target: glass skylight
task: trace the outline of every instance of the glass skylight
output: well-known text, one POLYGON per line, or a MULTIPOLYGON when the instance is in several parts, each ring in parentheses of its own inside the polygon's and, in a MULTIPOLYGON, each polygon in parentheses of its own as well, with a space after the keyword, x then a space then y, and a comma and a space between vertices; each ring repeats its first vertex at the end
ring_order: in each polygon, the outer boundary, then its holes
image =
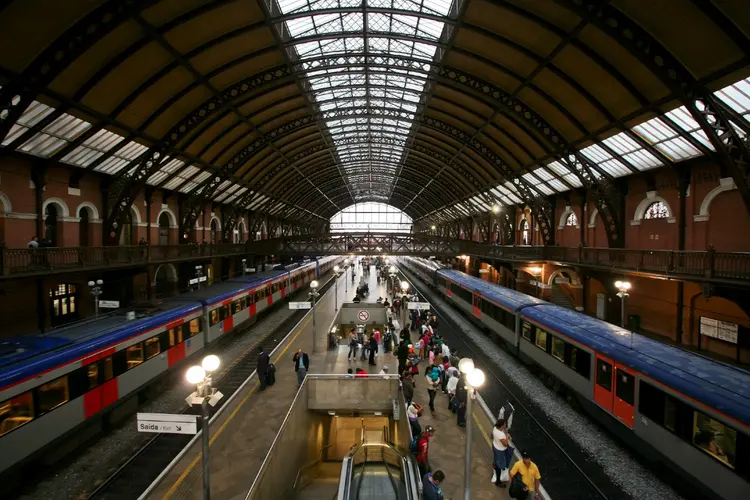
POLYGON ((391 233, 410 233, 412 226, 412 219, 402 211, 390 205, 376 202, 365 202, 352 205, 339 212, 330 219, 330 232, 357 232, 362 233, 366 232, 379 233, 387 232, 391 233))
POLYGON ((418 104, 425 90, 430 64, 436 56, 436 50, 452 5, 452 1, 430 0, 419 2, 407 0, 363 0, 339 0, 320 0, 316 1, 280 0, 280 9, 296 55, 296 61, 302 68, 316 105, 323 114, 323 124, 332 137, 342 173, 356 199, 388 199, 405 151, 407 140, 419 111, 418 104), (344 68, 329 69, 321 67, 318 60, 335 55, 356 55, 360 64, 351 64, 344 68), (332 13, 331 9, 353 7, 361 11, 332 13))

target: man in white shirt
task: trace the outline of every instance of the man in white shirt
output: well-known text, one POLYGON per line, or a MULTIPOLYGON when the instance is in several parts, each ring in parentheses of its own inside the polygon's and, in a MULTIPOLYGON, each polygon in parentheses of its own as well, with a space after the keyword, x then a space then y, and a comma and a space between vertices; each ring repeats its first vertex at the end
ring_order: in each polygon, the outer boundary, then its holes
POLYGON ((27 246, 29 248, 35 249, 39 247, 38 238, 37 236, 34 236, 29 242, 27 246))
POLYGON ((451 351, 450 353, 450 349, 444 341, 443 342, 441 347, 442 353, 441 351, 442 356, 446 357, 450 357, 451 351))

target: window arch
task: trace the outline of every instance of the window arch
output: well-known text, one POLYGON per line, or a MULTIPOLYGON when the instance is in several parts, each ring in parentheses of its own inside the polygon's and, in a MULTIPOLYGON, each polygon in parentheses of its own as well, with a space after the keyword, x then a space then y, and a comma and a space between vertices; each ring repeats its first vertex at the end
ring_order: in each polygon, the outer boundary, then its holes
POLYGON ((663 201, 659 200, 650 204, 646 209, 644 215, 644 219, 667 219, 671 217, 671 214, 669 208, 663 201))
POLYGON ((571 212, 568 216, 565 222, 565 226, 571 227, 577 227, 579 223, 578 219, 575 213, 571 212))
POLYGON ((411 217, 395 207, 383 203, 371 202, 365 202, 352 205, 339 212, 330 219, 330 232, 337 232, 406 233, 411 231, 413 222, 411 217))

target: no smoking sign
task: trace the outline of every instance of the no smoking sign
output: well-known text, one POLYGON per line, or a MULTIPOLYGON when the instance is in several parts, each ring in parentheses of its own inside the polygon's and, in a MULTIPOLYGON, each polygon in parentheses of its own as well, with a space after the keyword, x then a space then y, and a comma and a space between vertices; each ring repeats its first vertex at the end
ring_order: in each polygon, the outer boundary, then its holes
POLYGON ((359 321, 365 322, 369 320, 370 316, 369 312, 366 310, 360 310, 357 316, 359 321))

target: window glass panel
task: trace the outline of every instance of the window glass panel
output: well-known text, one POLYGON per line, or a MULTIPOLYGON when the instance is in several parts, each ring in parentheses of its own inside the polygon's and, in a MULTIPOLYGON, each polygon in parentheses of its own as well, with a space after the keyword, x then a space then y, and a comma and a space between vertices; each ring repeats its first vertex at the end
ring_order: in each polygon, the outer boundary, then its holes
POLYGON ((554 336, 552 336, 552 348, 551 352, 553 356, 559 360, 564 362, 565 348, 565 341, 554 336))
POLYGON ((220 321, 219 316, 219 308, 217 308, 210 311, 210 326, 212 326, 216 324, 220 321))
POLYGON ((671 215, 668 208, 666 204, 660 201, 653 203, 647 208, 644 217, 646 219, 660 219, 669 218, 671 215))
POLYGON ((37 390, 39 414, 43 414, 67 402, 69 398, 68 379, 67 375, 40 386, 37 390))
POLYGON ((4 434, 26 423, 34 418, 33 396, 31 391, 24 393, 16 396, 0 403, 0 435, 4 434))
POLYGON ((737 434, 735 430, 701 413, 696 411, 694 415, 694 426, 693 443, 701 449, 718 460, 733 468, 735 467, 737 434))
POLYGON ((99 369, 98 363, 92 363, 86 367, 88 382, 88 390, 96 388, 99 384, 99 369))
POLYGON ((616 393, 617 397, 632 406, 634 403, 634 399, 635 377, 622 370, 617 369, 617 380, 616 393))
POLYGON ((597 359, 597 384, 609 391, 611 391, 612 381, 612 368, 610 364, 600 359, 597 359))
POLYGON ((114 374, 113 358, 114 357, 110 356, 98 362, 100 363, 100 371, 104 382, 111 380, 113 378, 114 374))
POLYGON ((160 349, 158 336, 149 339, 145 341, 145 358, 149 359, 159 354, 160 353, 160 349))
POLYGON ((126 349, 126 354, 127 368, 130 369, 138 365, 144 361, 143 345, 140 343, 126 349))
POLYGON ((540 348, 546 351, 547 347, 547 332, 537 327, 535 344, 540 348))
POLYGON ((191 320, 189 324, 189 329, 191 336, 194 336, 201 332, 201 325, 200 318, 196 318, 192 320, 191 320))

